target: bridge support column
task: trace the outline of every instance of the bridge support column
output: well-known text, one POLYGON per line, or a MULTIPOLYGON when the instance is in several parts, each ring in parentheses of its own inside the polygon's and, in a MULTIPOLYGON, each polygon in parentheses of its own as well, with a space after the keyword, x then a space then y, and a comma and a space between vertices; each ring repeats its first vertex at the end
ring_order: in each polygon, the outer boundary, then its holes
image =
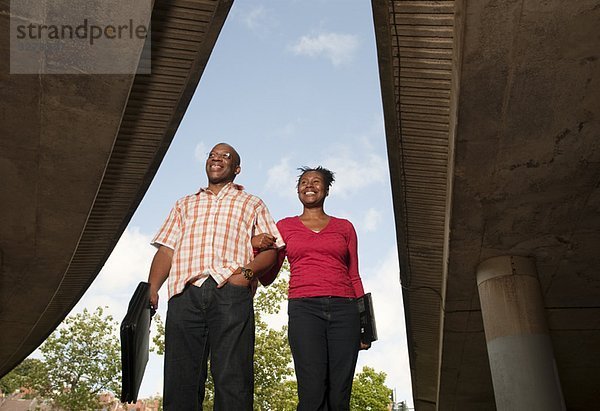
POLYGON ((477 268, 477 281, 496 403, 498 411, 566 410, 546 321, 543 301, 534 261, 528 258, 513 256, 500 256, 483 261, 477 268))

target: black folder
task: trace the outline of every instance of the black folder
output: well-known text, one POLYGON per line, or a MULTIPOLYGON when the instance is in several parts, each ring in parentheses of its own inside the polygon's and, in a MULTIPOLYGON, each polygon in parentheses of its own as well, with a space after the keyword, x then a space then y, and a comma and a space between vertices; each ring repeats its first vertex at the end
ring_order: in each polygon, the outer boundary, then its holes
POLYGON ((122 374, 122 383, 121 402, 137 402, 137 398, 149 355, 149 339, 151 318, 154 312, 150 305, 150 285, 146 282, 140 282, 137 287, 129 303, 128 311, 121 324, 120 330, 121 346, 122 374))
POLYGON ((374 341, 378 340, 375 318, 371 293, 366 293, 363 297, 358 298, 358 303, 360 316, 361 334, 361 341, 366 344, 369 344, 374 341))

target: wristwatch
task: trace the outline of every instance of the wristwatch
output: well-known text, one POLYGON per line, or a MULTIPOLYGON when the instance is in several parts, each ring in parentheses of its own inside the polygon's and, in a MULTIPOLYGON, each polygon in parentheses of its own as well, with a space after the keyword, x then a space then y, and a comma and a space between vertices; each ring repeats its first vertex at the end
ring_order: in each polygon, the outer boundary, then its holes
POLYGON ((252 269, 243 267, 240 267, 242 275, 243 275, 246 280, 252 280, 253 276, 254 278, 254 273, 252 269))

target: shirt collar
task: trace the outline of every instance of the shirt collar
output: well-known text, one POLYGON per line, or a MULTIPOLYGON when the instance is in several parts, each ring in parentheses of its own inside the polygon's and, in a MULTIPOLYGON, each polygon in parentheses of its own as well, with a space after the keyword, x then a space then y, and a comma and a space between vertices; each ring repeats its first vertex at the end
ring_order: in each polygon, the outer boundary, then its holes
MULTIPOLYGON (((219 193, 219 194, 224 193, 231 190, 236 190, 241 191, 245 189, 242 185, 231 182, 230 182, 223 187, 219 193)), ((203 187, 199 189, 199 191, 195 194, 199 194, 203 192, 208 192, 212 193, 212 191, 208 190, 208 187, 203 187)))

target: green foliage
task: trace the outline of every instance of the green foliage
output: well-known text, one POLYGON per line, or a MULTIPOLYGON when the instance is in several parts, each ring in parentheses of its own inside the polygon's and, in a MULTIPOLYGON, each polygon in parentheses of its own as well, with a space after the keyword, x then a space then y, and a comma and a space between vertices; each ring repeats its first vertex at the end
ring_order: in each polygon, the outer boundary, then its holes
MULTIPOLYGON (((11 393, 23 387, 31 391, 31 396, 50 398, 55 408, 70 410, 99 409, 98 395, 103 392, 111 392, 116 396, 120 389, 120 345, 116 331, 118 327, 109 314, 105 316, 102 308, 98 307, 93 314, 87 310, 66 319, 63 323, 46 341, 40 348, 45 360, 27 359, 0 380, 0 389, 5 393, 11 393)), ((258 411, 294 411, 297 404, 297 389, 292 366, 292 357, 287 338, 287 326, 275 330, 268 326, 264 316, 278 314, 286 297, 289 275, 289 267, 286 262, 277 280, 268 287, 260 287, 254 299, 256 333, 254 362, 255 372, 254 409, 258 411)), ((389 409, 391 391, 385 384, 386 374, 365 366, 362 371, 354 378, 351 401, 351 411, 383 411, 389 409)), ((164 325, 159 315, 153 318, 156 332, 153 338, 153 351, 160 355, 164 355, 164 325)), ((214 400, 214 385, 210 372, 206 385, 205 409, 212 409, 214 400)))
POLYGON ((99 409, 98 394, 108 391, 116 395, 120 390, 120 344, 116 335, 116 324, 110 315, 105 316, 102 308, 98 307, 94 313, 90 313, 87 309, 80 313, 66 319, 63 323, 45 342, 40 349, 44 357, 52 390, 48 394, 56 407, 71 410, 99 409))
MULTIPOLYGON (((27 359, 0 380, 0 389, 5 393, 11 393, 23 387, 31 391, 31 396, 50 398, 54 407, 69 410, 100 409, 98 394, 108 391, 116 395, 120 389, 120 345, 116 332, 118 328, 111 315, 106 315, 100 306, 93 314, 87 310, 66 319, 63 323, 46 341, 40 348, 45 360, 27 359)), ((254 299, 256 333, 254 362, 255 372, 254 409, 258 411, 294 411, 297 404, 297 389, 292 366, 292 357, 287 338, 287 326, 275 330, 268 326, 264 316, 278 314, 286 297, 289 275, 289 267, 286 262, 277 280, 268 287, 260 287, 254 299)), ((362 371, 354 378, 351 401, 351 411, 386 411, 389 407, 391 391, 385 384, 386 374, 365 366, 362 371)), ((165 326, 158 314, 154 319, 155 333, 151 350, 160 355, 164 355, 164 336, 165 326)), ((210 372, 206 385, 205 409, 212 409, 214 400, 214 385, 210 372)))
MULTIPOLYGON (((289 268, 286 262, 276 281, 268 287, 259 287, 254 300, 256 335, 254 365, 255 373, 254 409, 258 411, 292 411, 296 409, 297 403, 297 389, 292 366, 292 357, 287 338, 287 326, 278 330, 270 328, 265 320, 266 315, 278 314, 287 295, 289 268)), ((351 411, 387 411, 391 401, 391 391, 385 384, 386 374, 382 372, 377 373, 373 368, 366 367, 354 378, 351 402, 351 411)), ((203 404, 205 409, 212 409, 214 398, 214 385, 210 372, 206 385, 206 396, 203 404)), ((158 354, 164 353, 164 327, 157 317, 157 334, 153 339, 158 354)))
POLYGON ((271 329, 264 319, 264 314, 278 314, 282 304, 287 296, 289 270, 286 262, 276 281, 268 287, 261 287, 257 293, 254 300, 256 333, 254 366, 255 382, 254 401, 256 410, 266 411, 275 410, 280 411, 295 410, 297 401, 296 383, 292 379, 295 373, 291 366, 292 360, 291 352, 287 338, 287 327, 283 327, 279 330, 271 329))
POLYGON ((212 376, 210 372, 210 360, 208 364, 209 370, 207 380, 205 386, 205 397, 203 403, 203 409, 208 410, 212 410, 214 405, 214 384, 212 376))
POLYGON ((152 339, 153 344, 150 348, 150 352, 154 352, 159 355, 164 355, 164 341, 165 327, 160 315, 156 314, 152 319, 152 323, 156 326, 156 332, 152 339))
POLYGON ((160 396, 153 396, 144 401, 147 407, 148 405, 149 404, 154 405, 158 405, 157 411, 163 411, 163 398, 160 396))
POLYGON ((280 310, 281 304, 287 297, 289 273, 289 264, 286 260, 276 280, 270 285, 266 287, 259 287, 256 295, 254 301, 255 318, 257 319, 257 324, 265 314, 277 314, 280 310))
POLYGON ((377 372, 371 367, 365 366, 360 373, 356 375, 353 381, 352 393, 350 407, 351 411, 387 411, 391 401, 391 396, 392 390, 385 385, 386 376, 385 372, 377 372))
POLYGON ((42 396, 48 393, 50 385, 48 374, 45 363, 39 359, 27 358, 0 380, 0 389, 3 393, 8 394, 13 393, 23 387, 29 391, 25 398, 32 398, 38 396, 42 396))

